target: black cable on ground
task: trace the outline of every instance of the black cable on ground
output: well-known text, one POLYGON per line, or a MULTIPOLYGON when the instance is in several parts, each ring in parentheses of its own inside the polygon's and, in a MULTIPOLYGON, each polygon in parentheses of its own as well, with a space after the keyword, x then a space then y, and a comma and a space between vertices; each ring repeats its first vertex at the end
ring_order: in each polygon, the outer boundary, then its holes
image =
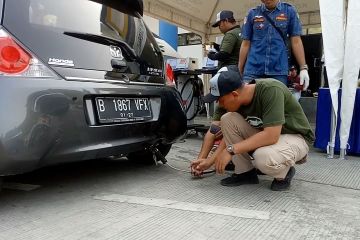
MULTIPOLYGON (((189 173, 193 176, 195 175, 193 175, 191 170, 186 170, 178 168, 173 166, 167 162, 163 165, 166 165, 171 168, 175 170, 187 173, 189 173)), ((202 175, 204 175, 208 174, 215 173, 215 170, 205 170, 207 171, 203 171, 202 175)))
MULTIPOLYGON (((162 162, 165 166, 166 165, 175 170, 188 173, 191 173, 193 176, 192 171, 181 169, 175 167, 168 163, 167 159, 165 157, 159 150, 156 146, 157 145, 153 145, 149 147, 149 150, 155 155, 155 159, 154 159, 156 164, 157 164, 157 160, 162 162)), ((213 173, 215 173, 215 170, 206 170, 208 171, 203 171, 202 175, 213 173)))

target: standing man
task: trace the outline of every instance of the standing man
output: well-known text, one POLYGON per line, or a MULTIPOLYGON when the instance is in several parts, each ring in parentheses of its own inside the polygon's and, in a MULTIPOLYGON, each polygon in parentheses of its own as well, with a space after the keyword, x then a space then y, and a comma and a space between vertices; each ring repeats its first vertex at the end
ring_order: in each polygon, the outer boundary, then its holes
POLYGON ((290 67, 288 78, 288 87, 297 101, 299 101, 300 97, 301 97, 301 93, 303 89, 303 85, 300 84, 300 77, 298 76, 296 67, 294 65, 290 67))
POLYGON ((221 117, 222 132, 225 140, 221 143, 213 157, 205 159, 199 159, 191 163, 192 172, 196 175, 201 175, 204 170, 215 164, 216 172, 223 175, 226 164, 232 159, 235 166, 235 173, 229 177, 221 180, 221 185, 228 186, 236 186, 244 184, 255 184, 259 183, 255 167, 267 175, 274 177, 270 188, 275 191, 288 190, 295 172, 294 163, 305 161, 309 150, 308 143, 313 141, 314 135, 302 108, 285 85, 274 79, 256 80, 256 84, 244 84, 240 72, 229 69, 216 74, 210 81, 211 90, 209 94, 204 97, 205 102, 219 101, 220 106, 225 108, 228 112, 221 117))
POLYGON ((243 41, 241 46, 239 58, 239 68, 244 77, 245 82, 260 78, 274 78, 282 82, 286 85, 288 72, 288 52, 287 41, 290 40, 293 55, 294 55, 300 68, 300 79, 301 85, 304 85, 304 90, 306 90, 309 84, 308 66, 306 64, 304 50, 301 38, 302 29, 298 14, 293 6, 287 3, 282 2, 279 0, 261 0, 263 4, 250 10, 244 20, 244 24, 242 28, 242 37, 243 41))
MULTIPOLYGON (((235 19, 232 11, 224 10, 219 12, 216 16, 215 23, 211 26, 215 28, 219 26, 219 29, 224 35, 220 46, 217 52, 211 50, 208 54, 208 58, 212 60, 218 60, 219 63, 218 68, 220 69, 225 66, 235 68, 237 67, 239 60, 239 54, 241 43, 241 36, 240 26, 236 24, 236 20, 235 19)), ((220 123, 220 119, 222 115, 227 111, 222 108, 216 107, 213 116, 211 125, 209 131, 205 134, 203 143, 199 152, 198 159, 207 158, 210 152, 213 148, 215 141, 221 141, 222 136, 221 132, 220 123)), ((233 167, 230 165, 227 169, 232 170, 233 167)))
POLYGON ((236 24, 232 11, 224 10, 219 12, 216 16, 216 20, 212 27, 219 27, 219 29, 224 35, 218 52, 210 51, 207 56, 212 60, 219 60, 219 69, 224 66, 233 65, 238 65, 239 59, 239 54, 241 43, 240 30, 240 26, 236 24))

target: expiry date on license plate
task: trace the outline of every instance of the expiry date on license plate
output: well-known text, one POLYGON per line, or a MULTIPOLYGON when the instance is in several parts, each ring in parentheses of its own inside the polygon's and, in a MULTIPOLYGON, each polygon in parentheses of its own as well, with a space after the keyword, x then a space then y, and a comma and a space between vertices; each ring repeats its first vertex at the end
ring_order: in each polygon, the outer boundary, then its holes
POLYGON ((96 97, 95 100, 97 109, 98 117, 100 123, 122 122, 135 121, 142 121, 147 120, 152 118, 151 106, 148 98, 138 98, 116 97, 96 97))

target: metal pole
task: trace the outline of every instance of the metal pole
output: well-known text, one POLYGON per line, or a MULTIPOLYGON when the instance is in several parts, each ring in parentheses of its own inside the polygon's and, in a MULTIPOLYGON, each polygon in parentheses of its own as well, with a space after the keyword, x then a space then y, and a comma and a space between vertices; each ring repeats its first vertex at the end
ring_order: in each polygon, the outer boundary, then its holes
POLYGON ((333 159, 334 157, 334 149, 335 145, 336 129, 337 121, 336 117, 333 106, 331 109, 331 116, 330 133, 330 141, 328 142, 327 151, 327 158, 329 159, 333 159))

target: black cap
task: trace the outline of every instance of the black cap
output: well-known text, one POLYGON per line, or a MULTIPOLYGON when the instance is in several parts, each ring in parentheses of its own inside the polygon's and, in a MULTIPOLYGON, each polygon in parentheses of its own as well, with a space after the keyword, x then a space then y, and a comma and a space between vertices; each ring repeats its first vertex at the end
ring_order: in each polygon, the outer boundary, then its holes
POLYGON ((210 79, 210 93, 205 96, 204 96, 203 100, 206 104, 207 103, 213 102, 219 99, 220 97, 225 95, 237 89, 243 85, 244 83, 242 79, 242 77, 236 65, 232 65, 230 66, 224 67, 219 70, 217 74, 210 79))
POLYGON ((213 23, 212 27, 218 27, 220 22, 220 21, 228 19, 234 19, 233 12, 228 10, 222 10, 224 11, 220 11, 216 16, 216 19, 214 25, 213 23))

